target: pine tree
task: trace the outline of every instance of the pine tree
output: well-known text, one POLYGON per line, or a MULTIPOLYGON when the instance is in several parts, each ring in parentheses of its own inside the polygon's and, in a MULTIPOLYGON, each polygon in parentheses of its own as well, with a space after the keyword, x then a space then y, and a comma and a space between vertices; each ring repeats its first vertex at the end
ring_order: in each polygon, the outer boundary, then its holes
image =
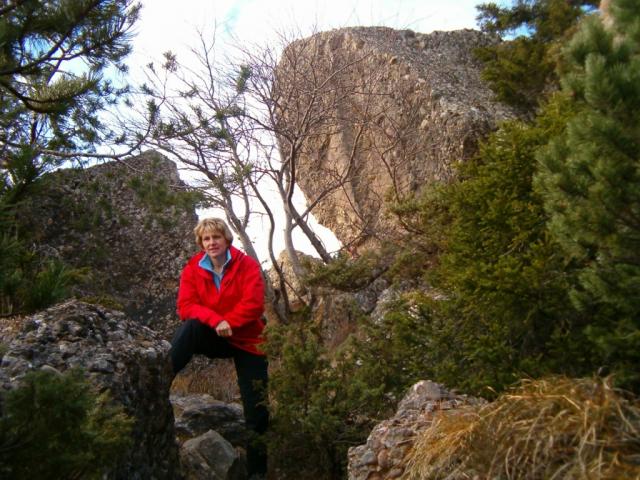
POLYGON ((126 415, 122 406, 113 402, 105 392, 99 395, 78 370, 71 370, 61 374, 44 371, 29 372, 23 379, 20 386, 13 390, 3 392, 0 404, 0 476, 17 480, 28 479, 66 479, 79 478, 94 479, 105 478, 105 475, 131 446, 130 436, 133 423, 133 419, 126 415))
POLYGON ((579 321, 567 298, 569 273, 565 270, 566 261, 546 229, 546 218, 541 199, 532 189, 532 178, 536 169, 535 154, 552 136, 559 133, 573 113, 569 101, 557 98, 546 106, 533 124, 516 121, 505 124, 482 144, 477 159, 459 169, 460 181, 441 191, 441 203, 448 205, 447 224, 427 227, 426 237, 443 237, 444 241, 437 265, 426 277, 446 298, 437 302, 419 302, 420 314, 431 329, 431 348, 425 349, 424 363, 430 366, 437 381, 485 395, 484 387, 489 386, 498 391, 525 375, 536 376, 555 371, 572 374, 587 372, 591 366, 580 350, 581 341, 573 336, 573 324, 579 321), (446 232, 446 237, 439 232, 430 233, 434 228, 446 232), (563 348, 555 347, 559 341, 563 348))
POLYGON ((66 280, 59 275, 65 268, 34 265, 34 255, 27 246, 30 242, 29 232, 20 233, 15 217, 22 201, 28 196, 42 174, 78 157, 79 152, 85 155, 94 151, 99 140, 109 139, 111 132, 100 122, 99 115, 106 105, 116 103, 127 87, 116 88, 110 79, 118 72, 126 72, 124 61, 130 50, 131 28, 138 17, 140 6, 131 0, 23 0, 2 3, 0 7, 0 254, 2 270, 0 274, 0 314, 10 313, 30 302, 19 298, 19 291, 45 277, 62 287, 66 280))
POLYGON ((602 365, 616 371, 624 383, 635 388, 640 386, 638 367, 640 359, 640 6, 636 0, 611 1, 611 27, 605 27, 599 17, 589 18, 567 48, 567 57, 571 69, 561 78, 564 91, 574 99, 580 111, 568 124, 564 133, 553 140, 539 156, 541 165, 536 184, 545 199, 545 206, 550 216, 550 230, 569 257, 579 264, 579 280, 572 293, 573 303, 583 311, 593 312, 596 320, 585 331, 597 347, 594 353, 602 365))
POLYGON ((109 67, 125 72, 124 59, 130 51, 131 27, 137 18, 140 7, 129 0, 58 0, 52 1, 27 0, 16 2, 5 2, 0 10, 0 167, 2 204, 15 204, 31 183, 44 172, 60 164, 78 150, 90 150, 104 129, 97 115, 106 103, 113 103, 121 93, 104 74, 109 67))
POLYGON ((598 0, 518 0, 508 7, 499 6, 495 3, 485 3, 478 6, 479 14, 477 18, 481 29, 485 32, 513 38, 495 45, 478 49, 477 54, 485 63, 483 77, 497 94, 499 100, 521 109, 523 113, 533 114, 545 92, 557 85, 556 67, 558 46, 566 40, 581 17, 598 4, 598 0))

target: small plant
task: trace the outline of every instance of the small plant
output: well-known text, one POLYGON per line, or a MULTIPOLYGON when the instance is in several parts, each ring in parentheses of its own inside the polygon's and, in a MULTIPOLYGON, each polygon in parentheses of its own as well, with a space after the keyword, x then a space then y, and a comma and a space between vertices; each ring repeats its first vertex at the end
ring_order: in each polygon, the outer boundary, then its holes
POLYGON ((373 325, 370 318, 361 318, 363 339, 349 338, 333 353, 323 345, 319 327, 303 312, 288 325, 269 326, 268 348, 272 370, 270 377, 270 405, 272 416, 269 439, 270 461, 280 479, 300 479, 329 480, 346 477, 347 448, 364 443, 374 425, 391 414, 399 394, 417 379, 413 372, 414 363, 406 359, 412 353, 409 327, 407 323, 392 329, 373 325))
POLYGON ((31 311, 46 307, 67 298, 70 294, 70 287, 75 283, 82 279, 85 273, 83 270, 71 268, 60 261, 56 260, 50 260, 41 267, 30 285, 25 285, 23 295, 26 310, 31 311))
POLYGON ((0 425, 0 477, 16 479, 100 479, 131 443, 129 437, 133 421, 123 412, 122 407, 113 405, 106 394, 96 394, 79 370, 73 370, 63 374, 42 371, 32 372, 25 376, 22 386, 6 393, 2 399, 0 425))

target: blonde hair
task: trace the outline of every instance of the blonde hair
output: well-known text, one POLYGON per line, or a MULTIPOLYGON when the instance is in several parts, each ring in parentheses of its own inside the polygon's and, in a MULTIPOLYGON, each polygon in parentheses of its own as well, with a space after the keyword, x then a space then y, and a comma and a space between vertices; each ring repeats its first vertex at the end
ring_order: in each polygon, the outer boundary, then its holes
POLYGON ((219 218, 206 218, 199 221, 193 231, 194 232, 196 244, 201 248, 203 248, 202 239, 203 234, 208 231, 216 233, 222 234, 229 243, 230 245, 233 241, 233 236, 231 231, 225 222, 219 218))

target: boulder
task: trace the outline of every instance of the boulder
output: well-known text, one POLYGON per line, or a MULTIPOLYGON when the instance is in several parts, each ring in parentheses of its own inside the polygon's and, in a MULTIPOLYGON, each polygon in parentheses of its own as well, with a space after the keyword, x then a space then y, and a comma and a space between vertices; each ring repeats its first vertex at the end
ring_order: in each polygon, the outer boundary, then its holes
POLYGON ((38 190, 20 210, 20 219, 23 229, 30 232, 43 260, 58 259, 73 267, 86 269, 86 280, 75 288, 75 295, 80 298, 126 311, 128 317, 163 333, 164 338, 170 339, 176 324, 175 303, 181 270, 190 256, 197 251, 192 232, 197 220, 194 203, 180 194, 186 187, 179 177, 176 165, 165 157, 155 152, 149 151, 139 156, 119 162, 107 162, 89 168, 59 170, 44 177, 38 190))
POLYGON ((246 479, 246 471, 241 461, 240 456, 230 443, 215 431, 210 430, 205 433, 184 443, 180 451, 180 457, 184 470, 186 480, 241 480, 246 479))
POLYGON ((280 142, 284 156, 288 155, 293 147, 290 139, 295 139, 299 160, 297 164, 297 180, 309 203, 321 200, 313 212, 321 223, 332 230, 340 241, 355 253, 359 247, 376 246, 399 228, 385 207, 386 198, 402 198, 433 182, 446 182, 454 178, 456 165, 470 158, 477 150, 478 141, 494 130, 499 122, 516 116, 516 112, 498 102, 480 76, 482 66, 474 56, 473 49, 500 41, 479 31, 465 30, 425 34, 382 27, 355 27, 328 31, 294 42, 286 49, 278 66, 277 85, 281 98, 278 127, 283 133, 280 142))
POLYGON ((244 446, 249 437, 245 424, 242 407, 238 404, 232 403, 231 404, 216 400, 208 394, 192 394, 188 395, 172 395, 170 399, 174 410, 176 434, 179 440, 190 439, 201 435, 212 429, 220 434, 234 446, 244 446))
POLYGON ((406 458, 412 447, 417 435, 432 424, 434 416, 438 411, 447 410, 454 410, 466 405, 476 405, 484 403, 484 400, 464 395, 456 395, 446 390, 442 385, 429 381, 423 380, 412 386, 399 404, 396 414, 391 418, 382 422, 374 427, 365 444, 350 448, 348 452, 348 480, 383 480, 399 478, 403 475, 406 463, 406 458))
POLYGON ((169 389, 173 377, 169 356, 170 345, 157 333, 131 319, 122 312, 73 300, 50 308, 22 319, 21 326, 7 345, 0 366, 0 392, 14 388, 20 384, 20 380, 28 371, 40 369, 63 372, 72 368, 81 368, 92 384, 101 392, 108 391, 114 401, 123 406, 125 413, 134 419, 132 438, 134 447, 107 475, 108 479, 136 480, 180 478, 178 451, 175 439, 172 408, 169 399, 169 389))

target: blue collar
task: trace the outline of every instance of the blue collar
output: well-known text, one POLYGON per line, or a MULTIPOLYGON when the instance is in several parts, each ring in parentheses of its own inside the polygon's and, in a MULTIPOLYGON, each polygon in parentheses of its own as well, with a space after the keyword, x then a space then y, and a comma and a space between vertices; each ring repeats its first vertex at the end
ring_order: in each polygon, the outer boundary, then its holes
POLYGON ((212 262, 206 251, 198 264, 200 267, 212 273, 213 279, 216 286, 219 291, 220 289, 221 281, 228 266, 232 259, 230 249, 226 249, 226 260, 223 266, 221 273, 215 272, 212 262))
MULTIPOLYGON (((203 256, 200 260, 198 264, 200 267, 213 273, 215 272, 211 259, 205 251, 203 256)), ((230 249, 226 249, 226 260, 224 264, 223 263, 222 273, 224 273, 232 259, 230 249)))

